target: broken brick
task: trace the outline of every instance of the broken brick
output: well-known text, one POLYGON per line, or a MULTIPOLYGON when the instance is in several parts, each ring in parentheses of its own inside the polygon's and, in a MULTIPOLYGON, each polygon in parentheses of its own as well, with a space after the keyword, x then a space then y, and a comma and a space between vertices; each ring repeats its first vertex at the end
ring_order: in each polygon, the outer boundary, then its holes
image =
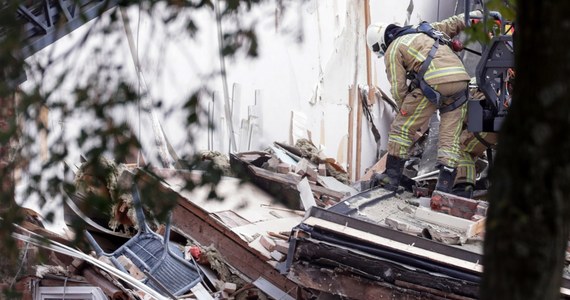
POLYGON ((430 206, 432 210, 444 213, 466 219, 471 219, 475 215, 486 216, 486 211, 487 203, 484 201, 479 201, 458 196, 438 191, 434 191, 430 201, 430 206))
POLYGON ((270 252, 274 250, 276 245, 274 240, 271 238, 264 235, 262 235, 259 240, 262 246, 270 252))

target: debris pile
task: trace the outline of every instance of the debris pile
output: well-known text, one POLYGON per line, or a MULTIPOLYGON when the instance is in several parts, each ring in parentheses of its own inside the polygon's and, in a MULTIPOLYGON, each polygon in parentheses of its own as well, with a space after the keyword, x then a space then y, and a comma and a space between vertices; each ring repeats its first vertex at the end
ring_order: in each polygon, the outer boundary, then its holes
MULTIPOLYGON (((487 203, 481 200, 467 199, 429 189, 430 176, 421 177, 413 186, 424 186, 429 198, 415 189, 395 193, 378 187, 360 191, 349 184, 347 173, 332 159, 324 157, 309 141, 301 140, 294 146, 277 143, 265 151, 235 153, 226 158, 218 153, 202 153, 202 159, 223 167, 225 174, 234 174, 238 177, 223 177, 214 189, 225 201, 209 200, 210 186, 186 190, 187 182, 199 180, 204 172, 197 170, 144 169, 103 159, 95 163, 84 163, 76 172, 76 189, 65 202, 65 216, 68 224, 82 222, 87 231, 74 233, 78 237, 88 237, 78 250, 70 237, 60 236, 45 230, 32 211, 29 218, 15 234, 21 253, 16 279, 4 276, 1 290, 17 292, 25 299, 34 299, 39 296, 66 297, 88 292, 96 299, 302 299, 336 294, 351 299, 374 299, 384 297, 420 297, 463 299, 477 299, 482 267, 480 263, 487 203), (103 210, 90 210, 91 196, 103 201, 103 210), (167 218, 160 218, 157 209, 164 205, 173 207, 167 218)), ((409 174, 416 176, 419 164, 409 165, 409 174)), ((373 170, 382 171, 381 159, 373 170)), ((365 187, 366 176, 356 186, 365 187)))

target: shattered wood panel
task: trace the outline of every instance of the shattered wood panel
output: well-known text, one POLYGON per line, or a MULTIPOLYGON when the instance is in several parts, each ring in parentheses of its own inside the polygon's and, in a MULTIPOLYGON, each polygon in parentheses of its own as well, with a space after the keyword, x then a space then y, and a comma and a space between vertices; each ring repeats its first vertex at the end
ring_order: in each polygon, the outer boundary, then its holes
MULTIPOLYGON (((276 183, 284 185, 296 187, 296 185, 300 182, 301 178, 288 174, 281 174, 269 171, 262 168, 255 167, 250 165, 249 168, 252 172, 255 177, 254 182, 256 178, 268 181, 270 182, 268 184, 266 181, 264 185, 268 185, 276 183)), ((326 195, 336 199, 341 199, 345 197, 344 193, 335 191, 312 183, 310 185, 314 193, 317 193, 322 195, 326 195)))
MULTIPOLYGON (((257 251, 249 247, 246 242, 203 209, 181 196, 177 193, 160 183, 159 187, 162 192, 167 193, 176 193, 178 200, 178 206, 173 210, 172 217, 172 223, 175 228, 183 234, 192 238, 202 245, 207 246, 213 245, 223 257, 227 263, 252 280, 261 276, 265 278, 273 284, 283 290, 288 292, 291 296, 295 296, 297 285, 274 269, 270 265, 265 262, 265 257, 257 251)), ((146 172, 139 172, 142 179, 148 182, 156 180, 146 172)))
POLYGON ((370 278, 375 278, 380 281, 395 285, 397 287, 409 288, 412 286, 418 286, 412 289, 420 291, 427 291, 431 294, 448 297, 451 295, 465 297, 478 298, 479 292, 479 288, 478 284, 445 276, 441 276, 441 274, 431 274, 423 270, 416 269, 352 249, 310 239, 303 239, 296 242, 295 257, 296 261, 293 265, 307 263, 314 266, 325 267, 332 270, 341 270, 345 272, 350 272, 355 276, 362 276, 370 278))
POLYGON ((305 287, 311 289, 345 297, 352 299, 360 299, 364 300, 375 299, 435 299, 439 300, 448 299, 470 299, 468 298, 460 298, 442 297, 423 291, 417 291, 399 287, 374 279, 367 278, 344 273, 338 273, 331 270, 323 270, 322 268, 301 264, 297 264, 292 267, 290 271, 290 276, 305 287))

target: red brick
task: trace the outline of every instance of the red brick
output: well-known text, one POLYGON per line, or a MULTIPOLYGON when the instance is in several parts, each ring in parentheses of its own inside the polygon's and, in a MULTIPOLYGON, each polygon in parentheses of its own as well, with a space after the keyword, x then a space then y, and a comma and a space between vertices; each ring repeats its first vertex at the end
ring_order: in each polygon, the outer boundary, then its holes
POLYGON ((483 201, 479 201, 437 191, 433 192, 430 202, 430 206, 432 210, 448 214, 465 219, 471 219, 475 215, 485 216, 486 214, 487 203, 483 201))

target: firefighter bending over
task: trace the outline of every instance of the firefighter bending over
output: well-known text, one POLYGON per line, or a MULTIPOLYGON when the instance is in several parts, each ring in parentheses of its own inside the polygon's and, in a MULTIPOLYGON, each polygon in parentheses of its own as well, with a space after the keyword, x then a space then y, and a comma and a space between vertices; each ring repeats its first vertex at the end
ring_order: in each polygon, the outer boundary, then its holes
MULTIPOLYGON (((450 193, 455 177, 457 164, 460 157, 459 140, 466 112, 467 89, 470 78, 461 60, 448 45, 449 41, 465 28, 464 15, 460 14, 432 24, 424 22, 417 26, 409 26, 401 27, 397 25, 379 23, 370 25, 367 30, 367 45, 380 58, 384 55, 387 77, 391 85, 391 92, 400 109, 391 126, 389 135, 386 171, 374 174, 371 181, 372 186, 380 186, 393 191, 398 189, 405 162, 409 158, 408 151, 412 144, 414 133, 439 109, 441 116, 439 134, 437 164, 440 171, 435 190, 450 193), (407 84, 409 78, 411 84, 407 84)), ((470 13, 470 17, 481 17, 482 12, 477 11, 470 13)))

